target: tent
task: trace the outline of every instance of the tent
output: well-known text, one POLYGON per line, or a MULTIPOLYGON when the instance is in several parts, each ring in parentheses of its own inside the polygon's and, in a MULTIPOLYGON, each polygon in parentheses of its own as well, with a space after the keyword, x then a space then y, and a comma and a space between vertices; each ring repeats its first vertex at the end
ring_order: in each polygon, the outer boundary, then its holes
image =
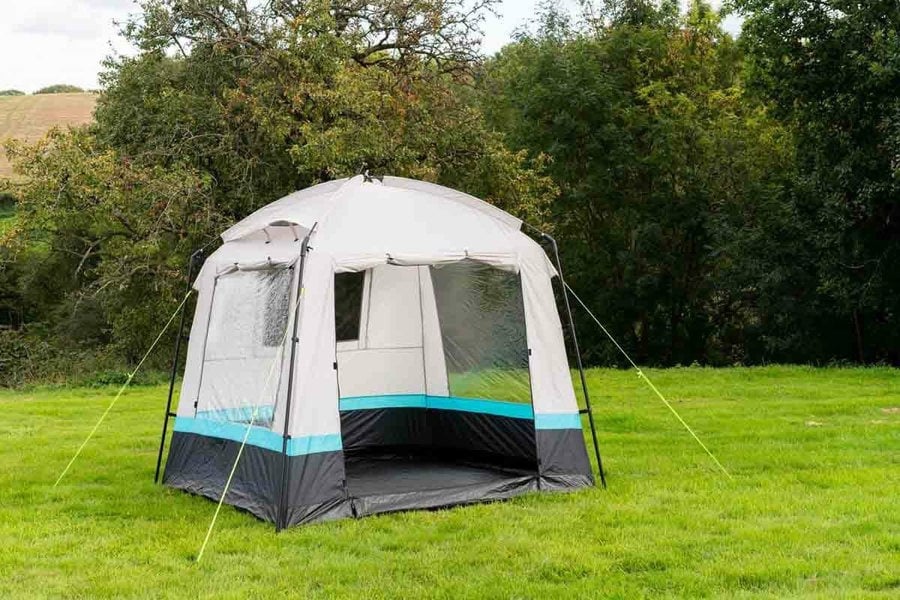
POLYGON ((216 499, 226 492, 224 500, 282 528, 302 523, 402 510, 443 507, 508 498, 525 492, 577 489, 594 484, 553 287, 557 271, 539 243, 521 231, 522 221, 479 199, 436 185, 395 177, 374 179, 366 175, 325 183, 290 195, 255 212, 222 234, 223 244, 206 259, 193 285, 198 292, 179 404, 163 479, 168 486, 216 499))

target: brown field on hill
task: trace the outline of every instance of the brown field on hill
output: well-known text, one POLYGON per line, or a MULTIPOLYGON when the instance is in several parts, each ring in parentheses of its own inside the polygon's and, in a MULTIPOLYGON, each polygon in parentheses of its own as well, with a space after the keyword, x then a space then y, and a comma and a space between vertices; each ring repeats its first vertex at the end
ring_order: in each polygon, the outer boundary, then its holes
MULTIPOLYGON (((5 97, 0 97, 0 143, 8 138, 13 138, 34 141, 41 137, 54 126, 78 125, 88 123, 92 120, 97 98, 97 94, 87 93, 76 93, 72 94, 47 94, 5 97)), ((12 170, 4 152, 0 151, 0 178, 12 176, 12 170)))

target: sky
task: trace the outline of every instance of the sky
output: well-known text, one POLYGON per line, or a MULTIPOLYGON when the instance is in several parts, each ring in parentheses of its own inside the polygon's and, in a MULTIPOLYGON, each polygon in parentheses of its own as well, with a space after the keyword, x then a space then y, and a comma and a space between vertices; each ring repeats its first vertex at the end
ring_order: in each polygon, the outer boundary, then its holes
MULTIPOLYGON (((541 0, 503 0, 498 17, 488 18, 484 26, 485 33, 483 43, 483 49, 488 55, 497 51, 510 41, 515 31, 535 18, 537 7, 541 0)), ((725 21, 723 25, 725 29, 735 35, 740 32, 740 19, 730 15, 725 21)), ((577 14, 578 0, 559 0, 562 6, 577 14)), ((722 4, 722 0, 711 0, 712 7, 719 8, 722 4)), ((682 5, 686 6, 689 0, 682 0, 682 5)))
MULTIPOLYGON (((123 21, 138 7, 133 0, 0 0, 3 16, 0 25, 0 89, 18 89, 29 93, 48 85, 64 82, 91 90, 99 86, 98 77, 103 59, 113 53, 127 53, 130 47, 119 38, 115 21, 123 21)), ((485 22, 483 49, 487 54, 495 52, 508 42, 515 31, 534 17, 538 0, 503 0, 499 17, 491 17, 485 22)), ((726 28, 733 32, 739 31, 739 22, 732 17, 726 23, 726 28)), ((576 7, 576 0, 562 0, 564 5, 576 7)), ((714 6, 722 3, 714 0, 714 6)))
POLYGON ((114 20, 123 20, 135 7, 132 0, 0 0, 3 17, 0 21, 0 89, 17 89, 28 92, 56 83, 67 83, 86 88, 96 88, 102 60, 114 50, 120 51, 127 50, 127 45, 119 40, 114 20))

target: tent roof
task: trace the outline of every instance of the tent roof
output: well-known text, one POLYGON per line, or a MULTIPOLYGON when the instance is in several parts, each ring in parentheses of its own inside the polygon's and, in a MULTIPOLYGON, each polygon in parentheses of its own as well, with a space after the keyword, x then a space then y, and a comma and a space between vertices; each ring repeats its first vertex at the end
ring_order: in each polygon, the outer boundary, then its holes
POLYGON ((494 264, 519 267, 524 257, 544 263, 546 258, 539 246, 520 230, 521 220, 475 197, 438 185, 396 177, 386 177, 381 182, 359 176, 321 184, 292 194, 258 210, 226 231, 222 236, 227 246, 241 246, 276 226, 291 222, 304 235, 315 226, 314 246, 316 251, 331 255, 340 270, 361 270, 386 261, 400 264, 431 264, 460 260, 468 257, 494 264))
POLYGON ((400 192, 412 199, 417 200, 429 206, 446 202, 452 203, 460 214, 471 211, 495 220, 508 227, 517 230, 521 227, 521 220, 498 208, 473 196, 445 187, 430 183, 398 177, 387 176, 381 181, 376 180, 368 183, 362 175, 326 182, 291 194, 263 207, 230 228, 222 234, 223 241, 230 242, 259 231, 276 221, 288 221, 296 223, 308 230, 317 222, 321 224, 325 217, 334 210, 361 200, 369 203, 382 201, 386 196, 385 191, 400 192))

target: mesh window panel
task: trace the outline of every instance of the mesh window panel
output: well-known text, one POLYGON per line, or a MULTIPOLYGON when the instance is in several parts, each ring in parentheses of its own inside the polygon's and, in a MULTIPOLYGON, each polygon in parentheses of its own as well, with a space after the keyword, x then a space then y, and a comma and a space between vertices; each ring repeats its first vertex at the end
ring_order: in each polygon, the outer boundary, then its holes
POLYGON ((215 287, 205 348, 197 410, 198 417, 222 421, 249 423, 263 427, 271 427, 280 383, 289 316, 293 268, 279 268, 260 271, 238 271, 219 277, 215 287))
POLYGON ((258 328, 263 331, 262 342, 265 347, 279 347, 284 339, 289 316, 290 289, 292 270, 288 269, 257 272, 257 285, 261 289, 264 301, 263 318, 258 328))
POLYGON ((520 276, 469 260, 448 265, 431 267, 431 272, 448 374, 450 396, 462 398, 502 400, 523 403, 531 403, 531 395, 525 320, 520 276))

